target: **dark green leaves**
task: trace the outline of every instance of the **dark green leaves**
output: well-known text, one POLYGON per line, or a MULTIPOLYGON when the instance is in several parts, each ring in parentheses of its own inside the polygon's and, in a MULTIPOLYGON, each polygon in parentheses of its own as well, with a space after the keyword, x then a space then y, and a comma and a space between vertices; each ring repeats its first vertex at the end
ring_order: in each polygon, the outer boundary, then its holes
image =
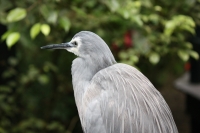
MULTIPOLYGON (((26 10, 23 8, 22 8, 19 7, 15 8, 10 11, 9 12, 7 15, 6 19, 8 23, 19 21, 25 18, 27 14, 26 10)), ((1 36, 1 40, 5 40, 6 38, 6 43, 9 49, 10 48, 20 39, 20 33, 18 32, 12 32, 11 30, 9 31, 8 31, 1 36)))

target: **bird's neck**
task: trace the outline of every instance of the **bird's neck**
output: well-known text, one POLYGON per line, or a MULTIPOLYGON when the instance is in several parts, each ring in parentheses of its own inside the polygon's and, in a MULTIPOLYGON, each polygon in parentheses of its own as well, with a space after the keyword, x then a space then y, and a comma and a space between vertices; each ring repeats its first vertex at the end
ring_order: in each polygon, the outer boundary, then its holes
POLYGON ((90 61, 85 60, 82 58, 77 58, 73 61, 72 68, 72 77, 74 93, 75 98, 77 106, 78 107, 80 107, 82 97, 83 97, 85 90, 86 92, 87 87, 89 84, 92 78, 97 72, 96 68, 93 68, 96 66, 90 64, 90 61), (91 68, 90 65, 92 66, 91 68))
POLYGON ((74 59, 72 66, 72 72, 73 86, 75 98, 77 106, 78 107, 80 107, 81 103, 82 100, 81 100, 85 92, 90 84, 90 82, 93 77, 96 73, 102 69, 103 69, 113 64, 112 62, 110 63, 103 61, 93 62, 95 61, 90 58, 87 59, 83 58, 79 58, 81 57, 74 59))

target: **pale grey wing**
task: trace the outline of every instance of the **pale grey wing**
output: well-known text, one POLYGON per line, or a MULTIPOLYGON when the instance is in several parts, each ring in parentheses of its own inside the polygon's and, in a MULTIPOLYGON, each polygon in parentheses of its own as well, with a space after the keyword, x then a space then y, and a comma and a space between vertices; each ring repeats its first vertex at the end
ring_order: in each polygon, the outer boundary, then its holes
POLYGON ((86 128, 85 130, 93 132, 94 131, 102 133, 178 133, 177 129, 175 124, 170 110, 167 104, 161 95, 144 75, 136 69, 130 66, 123 64, 116 64, 112 66, 98 72, 93 78, 90 86, 85 94, 84 105, 86 107, 85 112, 87 118, 83 119, 86 128))

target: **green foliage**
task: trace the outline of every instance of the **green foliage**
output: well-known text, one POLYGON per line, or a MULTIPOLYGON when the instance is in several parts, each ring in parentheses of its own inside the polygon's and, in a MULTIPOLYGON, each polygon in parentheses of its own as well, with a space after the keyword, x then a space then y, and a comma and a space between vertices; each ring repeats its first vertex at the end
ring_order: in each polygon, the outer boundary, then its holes
POLYGON ((34 39, 39 33, 41 28, 41 24, 39 23, 34 24, 31 28, 30 33, 31 38, 34 39))
POLYGON ((187 52, 188 51, 180 50, 178 52, 179 57, 184 61, 187 61, 189 58, 189 56, 187 52))
POLYGON ((153 64, 157 64, 159 62, 160 58, 159 54, 155 53, 151 53, 149 57, 149 61, 153 64))
POLYGON ((50 26, 47 24, 42 24, 41 27, 41 32, 46 36, 48 36, 50 32, 50 26))
POLYGON ((170 20, 166 22, 165 21, 165 25, 164 34, 167 36, 171 36, 173 32, 174 33, 177 30, 179 29, 188 31, 192 33, 193 34, 194 34, 194 30, 195 24, 192 18, 188 16, 180 15, 176 15, 178 16, 175 16, 171 19, 173 20, 170 20))
POLYGON ((18 21, 26 17, 26 10, 22 8, 17 8, 13 9, 8 13, 7 18, 7 22, 13 22, 18 21))
MULTIPOLYGON (((6 41, 8 48, 12 47, 20 38, 20 33, 18 32, 13 32, 11 33, 7 36, 6 41)), ((2 36, 2 38, 3 38, 3 37, 2 36)))
POLYGON ((62 28, 67 32, 69 31, 71 24, 68 18, 66 17, 62 17, 59 19, 59 23, 62 28))
POLYGON ((76 56, 61 50, 59 51, 44 51, 40 50, 41 46, 48 44, 65 42, 70 40, 74 34, 82 30, 89 30, 94 32, 101 36, 109 45, 116 44, 118 49, 111 49, 116 57, 117 60, 137 67, 147 75, 154 83, 162 84, 168 79, 168 73, 180 73, 183 62, 179 60, 187 61, 191 55, 194 59, 198 59, 199 55, 192 50, 192 45, 187 40, 194 32, 195 24, 200 24, 200 14, 199 1, 191 2, 187 0, 169 0, 161 2, 157 0, 90 0, 86 1, 78 0, 30 0, 26 1, 20 0, 16 1, 1 0, 0 5, 0 23, 6 26, 7 30, 1 37, 1 41, 6 43, 8 48, 15 51, 14 55, 10 55, 8 59, 4 59, 0 65, 6 66, 1 76, 4 83, 0 84, 0 115, 0 132, 24 133, 33 132, 57 132, 81 132, 76 120, 77 116, 77 112, 73 95, 70 72, 72 59, 76 56), (132 34, 131 38, 133 47, 128 47, 124 46, 124 34, 130 30, 132 34))

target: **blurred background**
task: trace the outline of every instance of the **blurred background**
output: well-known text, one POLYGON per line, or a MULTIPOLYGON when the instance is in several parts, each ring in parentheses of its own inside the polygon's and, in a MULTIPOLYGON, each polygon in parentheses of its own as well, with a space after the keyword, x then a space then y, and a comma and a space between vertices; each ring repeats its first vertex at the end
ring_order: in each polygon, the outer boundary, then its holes
POLYGON ((96 0, 26 0, 0 0, 0 34, 1 38, 0 51, 0 133, 82 133, 81 127, 75 103, 74 98, 71 80, 71 65, 72 61, 76 56, 64 50, 41 50, 40 47, 48 44, 65 42, 70 41, 74 34, 80 31, 85 30, 93 31, 104 39, 111 49, 117 61, 125 63, 134 66, 144 73, 162 94, 171 108, 177 126, 180 133, 200 133, 200 117, 200 97, 185 93, 175 87, 175 81, 185 73, 190 73, 190 78, 187 83, 195 84, 196 88, 200 90, 199 81, 200 83, 200 63, 199 59, 200 47, 200 31, 198 25, 200 25, 200 0, 96 0), (191 70, 194 75, 193 80, 191 80, 191 70))

